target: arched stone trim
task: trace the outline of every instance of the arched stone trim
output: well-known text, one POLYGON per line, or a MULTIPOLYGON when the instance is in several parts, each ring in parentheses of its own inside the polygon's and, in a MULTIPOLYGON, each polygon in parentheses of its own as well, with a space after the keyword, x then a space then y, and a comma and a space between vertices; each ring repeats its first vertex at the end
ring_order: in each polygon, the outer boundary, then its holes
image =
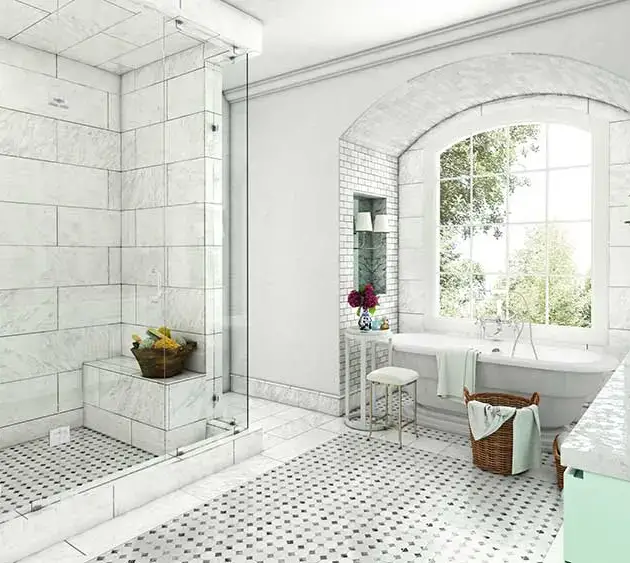
POLYGON ((508 54, 478 57, 449 64, 432 70, 410 80, 375 102, 348 128, 341 138, 346 141, 393 156, 398 156, 429 130, 452 115, 492 101, 527 95, 549 94, 579 97, 624 110, 630 110, 630 82, 600 67, 566 57, 528 53, 508 54))

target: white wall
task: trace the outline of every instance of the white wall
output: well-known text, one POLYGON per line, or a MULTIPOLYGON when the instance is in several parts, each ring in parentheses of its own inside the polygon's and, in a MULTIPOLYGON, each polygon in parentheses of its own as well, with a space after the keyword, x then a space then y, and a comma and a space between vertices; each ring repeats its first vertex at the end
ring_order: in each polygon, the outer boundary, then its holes
POLYGON ((0 446, 44 434, 49 426, 82 424, 82 390, 80 369, 85 360, 103 358, 120 352, 120 135, 119 131, 120 77, 59 57, 0 39, 0 446), (65 98, 67 110, 49 104, 51 94, 65 98))
MULTIPOLYGON (((599 66, 630 79, 630 64, 626 55, 630 50, 630 39, 626 22, 630 20, 630 2, 614 5, 455 46, 255 99, 250 101, 250 269, 251 377, 332 393, 339 389, 338 311, 340 297, 338 287, 339 265, 338 217, 339 213, 338 140, 344 131, 376 99, 413 77, 441 65, 475 56, 513 52, 547 53, 576 58, 599 66)), ((233 149, 241 144, 233 140, 233 149)))

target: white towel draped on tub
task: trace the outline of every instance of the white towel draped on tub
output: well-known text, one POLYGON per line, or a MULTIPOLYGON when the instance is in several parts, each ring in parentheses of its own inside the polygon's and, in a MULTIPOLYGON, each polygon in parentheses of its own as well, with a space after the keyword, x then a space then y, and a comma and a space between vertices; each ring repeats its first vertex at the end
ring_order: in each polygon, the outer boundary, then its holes
POLYGON ((517 409, 513 407, 501 406, 494 406, 478 401, 469 401, 467 409, 471 432, 475 440, 479 440, 491 435, 499 429, 505 422, 514 416, 513 430, 512 474, 517 474, 532 469, 540 467, 541 455, 540 424, 538 406, 534 405, 517 409))
POLYGON ((476 367, 479 351, 472 348, 464 348, 460 349, 451 349, 437 352, 438 379, 437 390, 437 396, 459 402, 463 402, 463 390, 466 386, 472 394, 475 392, 476 367))

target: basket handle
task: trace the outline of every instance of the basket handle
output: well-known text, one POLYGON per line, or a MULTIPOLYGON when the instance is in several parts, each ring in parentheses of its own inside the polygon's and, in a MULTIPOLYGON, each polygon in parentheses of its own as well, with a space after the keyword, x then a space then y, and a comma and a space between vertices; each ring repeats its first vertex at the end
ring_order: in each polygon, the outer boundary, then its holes
POLYGON ((534 405, 539 405, 540 400, 540 396, 538 392, 535 392, 532 396, 530 400, 530 403, 534 405))
POLYGON ((464 393, 465 403, 468 404, 468 403, 471 399, 471 395, 467 387, 464 386, 464 393))

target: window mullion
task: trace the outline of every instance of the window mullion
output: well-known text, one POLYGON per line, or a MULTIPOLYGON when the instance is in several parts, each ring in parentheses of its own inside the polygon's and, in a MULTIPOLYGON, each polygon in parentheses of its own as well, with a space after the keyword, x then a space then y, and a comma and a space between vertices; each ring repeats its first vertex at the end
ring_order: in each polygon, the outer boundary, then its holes
POLYGON ((545 324, 550 325, 550 308, 549 304, 550 294, 549 265, 549 163, 550 159, 549 154, 549 128, 548 124, 544 124, 545 136, 545 324))

